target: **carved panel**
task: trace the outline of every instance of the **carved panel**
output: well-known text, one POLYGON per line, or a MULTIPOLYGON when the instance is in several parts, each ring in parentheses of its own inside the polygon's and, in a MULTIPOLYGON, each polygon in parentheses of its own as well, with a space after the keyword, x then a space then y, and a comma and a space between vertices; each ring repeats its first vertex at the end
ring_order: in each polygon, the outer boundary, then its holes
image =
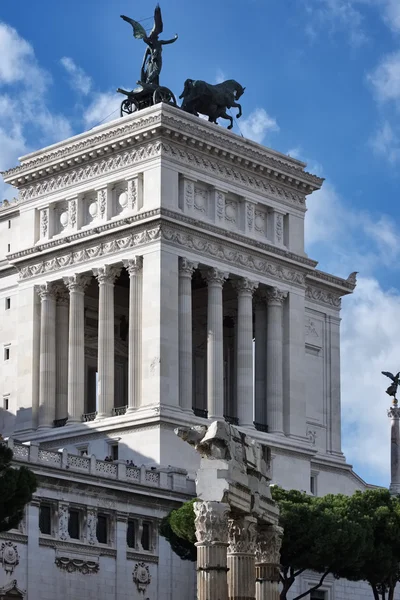
POLYGON ((267 223, 268 225, 267 216, 267 209, 258 204, 254 212, 254 229, 255 233, 263 237, 267 237, 267 223))
POLYGON ((7 574, 12 574, 15 568, 19 563, 19 556, 17 546, 10 541, 7 541, 1 544, 0 553, 2 565, 7 574))

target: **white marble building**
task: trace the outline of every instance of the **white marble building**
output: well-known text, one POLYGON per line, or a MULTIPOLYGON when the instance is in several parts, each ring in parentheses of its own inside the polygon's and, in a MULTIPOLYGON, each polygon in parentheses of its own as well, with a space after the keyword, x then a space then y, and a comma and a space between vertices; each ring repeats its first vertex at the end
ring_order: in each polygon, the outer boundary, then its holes
MULTIPOLYGON (((19 190, 18 200, 0 206, 0 431, 14 440, 18 460, 29 460, 42 482, 20 531, 2 535, 4 542, 14 545, 20 561, 12 570, 0 569, 0 596, 15 579, 19 595, 30 600, 61 598, 143 598, 172 600, 178 591, 194 598, 193 565, 180 561, 156 534, 158 519, 193 493, 192 477, 199 462, 196 453, 172 433, 176 426, 202 423, 208 417, 229 419, 272 448, 274 482, 320 495, 331 492, 351 493, 367 486, 348 466, 341 450, 340 385, 340 299, 354 290, 355 277, 345 280, 321 271, 304 250, 306 196, 319 189, 324 181, 306 172, 304 164, 166 105, 157 105, 21 158, 21 164, 2 176, 19 190), (152 574, 150 585, 134 582, 134 566, 152 574), (136 521, 136 548, 127 547, 127 524, 136 521), (44 535, 38 523, 41 503, 52 525, 44 535), (149 523, 153 542, 142 547, 143 522, 149 523), (91 535, 100 521, 106 544, 91 535), (69 522, 78 530, 79 542, 68 533, 69 522), (100 460, 112 455, 114 463, 100 460)), ((325 600, 348 598, 346 584, 330 581, 323 590, 325 600)), ((353 584, 351 598, 365 598, 365 589, 358 595, 353 584)), ((313 582, 312 576, 302 579, 302 590, 313 582)))

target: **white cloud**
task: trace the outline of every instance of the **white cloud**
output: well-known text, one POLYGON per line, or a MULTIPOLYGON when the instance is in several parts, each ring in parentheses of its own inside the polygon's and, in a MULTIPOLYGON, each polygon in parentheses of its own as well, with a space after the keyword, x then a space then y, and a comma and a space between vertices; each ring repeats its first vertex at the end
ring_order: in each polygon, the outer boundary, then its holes
POLYGON ((400 100, 400 51, 398 51, 385 56, 373 72, 368 75, 368 80, 372 86, 374 94, 380 102, 384 102, 393 101, 399 104, 400 100))
POLYGON ((227 80, 227 78, 224 72, 220 69, 218 69, 217 72, 215 80, 216 85, 217 84, 222 83, 227 80))
POLYGON ((68 73, 71 87, 78 92, 84 95, 88 95, 91 90, 92 86, 92 80, 90 76, 86 74, 84 70, 80 67, 76 65, 72 58, 68 57, 63 57, 60 61, 61 64, 65 69, 68 73))
POLYGON ((86 110, 83 116, 85 125, 87 127, 92 127, 100 124, 101 123, 116 119, 120 116, 119 111, 121 102, 123 98, 112 92, 108 92, 104 93, 97 93, 94 100, 86 110))
POLYGON ((369 143, 375 153, 376 154, 386 159, 389 163, 394 164, 400 160, 400 137, 388 120, 385 120, 371 138, 369 143))
POLYGON ((267 112, 262 108, 257 108, 251 112, 247 118, 240 120, 239 125, 241 131, 244 136, 245 137, 259 143, 263 142, 264 139, 269 132, 279 132, 279 127, 275 119, 269 116, 267 112))
POLYGON ((385 21, 390 29, 395 32, 400 32, 400 5, 399 0, 384 0, 384 17, 385 21))
POLYGON ((312 39, 317 35, 317 31, 322 31, 326 34, 332 35, 343 31, 348 37, 349 43, 353 46, 358 47, 364 44, 368 40, 368 36, 364 24, 364 17, 358 6, 359 1, 355 0, 305 0, 305 7, 311 21, 308 23, 306 31, 312 39))

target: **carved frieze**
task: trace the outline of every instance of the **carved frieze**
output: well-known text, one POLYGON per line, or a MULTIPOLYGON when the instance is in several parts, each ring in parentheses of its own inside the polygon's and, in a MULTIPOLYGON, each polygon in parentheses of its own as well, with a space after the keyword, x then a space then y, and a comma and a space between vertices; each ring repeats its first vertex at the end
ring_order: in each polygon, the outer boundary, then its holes
POLYGON ((313 300, 326 305, 336 308, 341 308, 341 299, 339 295, 328 291, 323 289, 307 286, 306 291, 306 299, 313 300))
POLYGON ((57 556, 55 559, 55 565, 61 569, 70 573, 78 572, 84 575, 97 573, 99 570, 99 563, 96 561, 86 560, 78 558, 73 558, 66 556, 57 556))

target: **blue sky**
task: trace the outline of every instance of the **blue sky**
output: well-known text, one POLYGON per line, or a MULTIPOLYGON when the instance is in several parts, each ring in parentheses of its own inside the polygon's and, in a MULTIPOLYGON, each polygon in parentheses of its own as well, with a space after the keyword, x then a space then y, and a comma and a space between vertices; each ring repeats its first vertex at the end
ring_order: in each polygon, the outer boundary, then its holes
MULTIPOLYGON (((245 136, 306 161, 310 170, 326 178, 324 188, 309 199, 307 219, 307 248, 310 256, 320 261, 319 267, 345 277, 353 270, 361 272, 355 295, 343 301, 342 393, 344 424, 344 451, 360 475, 372 483, 387 484, 389 476, 389 423, 385 413, 389 402, 384 392, 386 382, 379 372, 383 369, 395 371, 400 368, 400 301, 397 196, 399 189, 400 141, 400 2, 393 0, 205 0, 200 4, 181 0, 167 0, 162 3, 165 39, 179 33, 179 42, 165 48, 161 82, 179 95, 187 77, 214 82, 232 77, 247 87, 243 99, 244 119, 238 122, 245 136)), ((0 170, 14 166, 19 155, 95 126, 110 115, 115 118, 120 99, 115 93, 116 87, 133 87, 138 77, 145 44, 132 38, 130 27, 118 17, 122 13, 139 20, 151 17, 155 4, 146 0, 71 0, 67 3, 44 0, 35 3, 22 0, 0 4, 0 170)), ((13 191, 0 183, 0 198, 13 196, 13 191)))

